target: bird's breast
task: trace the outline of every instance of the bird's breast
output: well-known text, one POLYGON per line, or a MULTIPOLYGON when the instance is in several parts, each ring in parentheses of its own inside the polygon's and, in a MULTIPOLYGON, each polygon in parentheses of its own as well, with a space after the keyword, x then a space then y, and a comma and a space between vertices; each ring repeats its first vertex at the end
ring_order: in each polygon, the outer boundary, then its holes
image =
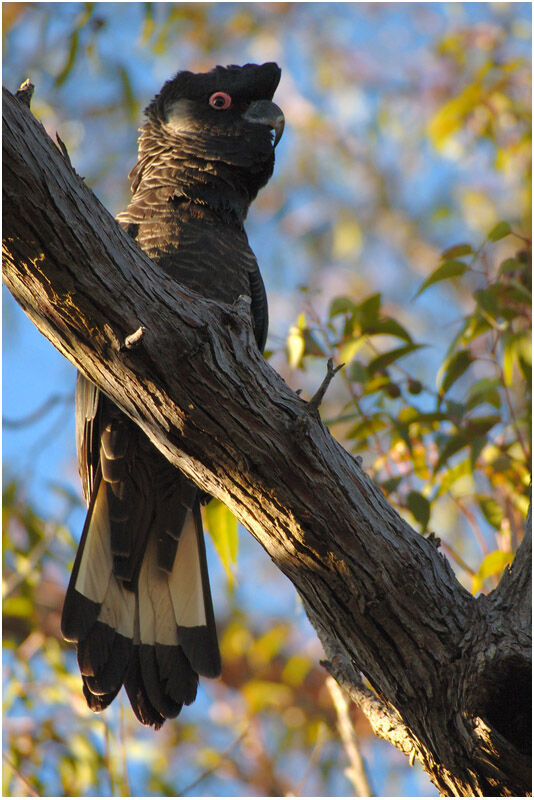
POLYGON ((139 245, 172 279, 208 298, 232 304, 241 294, 250 294, 250 272, 255 269, 256 261, 243 230, 236 226, 224 225, 205 218, 185 218, 175 215, 145 220, 139 224, 136 238, 139 245))

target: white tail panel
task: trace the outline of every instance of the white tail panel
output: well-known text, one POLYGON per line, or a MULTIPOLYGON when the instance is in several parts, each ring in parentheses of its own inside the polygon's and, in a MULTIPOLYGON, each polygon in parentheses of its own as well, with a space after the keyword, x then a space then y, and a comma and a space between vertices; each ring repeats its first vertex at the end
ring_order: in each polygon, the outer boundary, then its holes
POLYGON ((170 592, 175 618, 177 625, 187 627, 206 626, 206 620, 200 563, 195 525, 192 512, 188 512, 182 530, 172 571, 168 578, 170 592))
POLYGON ((106 484, 102 481, 99 488, 92 514, 75 586, 76 590, 85 597, 96 603, 102 603, 106 595, 112 574, 113 560, 110 544, 110 529, 109 522, 106 484))

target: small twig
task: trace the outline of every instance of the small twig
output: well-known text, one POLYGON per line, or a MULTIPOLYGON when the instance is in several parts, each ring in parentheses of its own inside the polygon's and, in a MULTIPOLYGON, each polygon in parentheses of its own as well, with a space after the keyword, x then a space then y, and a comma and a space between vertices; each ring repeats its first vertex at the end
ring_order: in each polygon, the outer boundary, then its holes
POLYGON ((73 168, 73 166, 65 144, 62 140, 56 131, 56 139, 60 150, 65 160, 70 167, 73 168))
POLYGON ((425 539, 437 549, 441 546, 441 541, 440 537, 437 536, 435 532, 431 531, 425 536, 425 539))
POLYGON ((24 566, 20 567, 17 572, 13 572, 10 577, 4 581, 2 595, 3 599, 7 598, 15 589, 25 581, 42 558, 43 557, 56 534, 56 527, 49 523, 46 527, 44 536, 29 553, 25 560, 24 566))
POLYGON ((344 365, 343 363, 335 367, 332 358, 329 358, 327 364, 327 373, 319 388, 307 404, 302 414, 297 419, 295 423, 296 432, 298 436, 302 436, 308 422, 312 417, 319 418, 319 408, 330 383, 335 375, 344 365))
POLYGON ((136 331, 128 335, 125 339, 124 344, 120 347, 121 351, 128 349, 133 349, 137 347, 141 341, 146 331, 146 326, 140 326, 136 331))
POLYGON ((6 763, 12 770, 16 776, 24 786, 27 790, 30 795, 36 797, 40 796, 39 794, 24 777, 10 760, 4 752, 3 754, 3 758, 6 763))
POLYGON ((445 542, 442 539, 440 545, 443 551, 449 555, 461 568, 467 572, 470 577, 474 577, 477 571, 472 568, 458 555, 454 549, 445 542))
POLYGON ((25 416, 17 419, 3 418, 2 423, 5 428, 15 429, 28 426, 40 420, 51 409, 56 405, 74 401, 74 395, 70 393, 68 394, 53 394, 40 406, 36 410, 25 416))
POLYGON ((326 681, 326 685, 331 696, 336 710, 337 718, 337 726, 351 766, 346 770, 346 774, 353 785, 357 796, 362 797, 374 796, 370 786, 354 729, 349 716, 349 707, 346 698, 339 685, 333 677, 329 676, 326 681))
POLYGON ((327 364, 327 373, 319 388, 308 403, 308 407, 309 413, 317 412, 327 390, 334 376, 344 366, 344 362, 335 367, 334 366, 333 358, 329 358, 327 364))
POLYGON ((109 729, 106 723, 106 719, 102 717, 101 719, 104 729, 104 753, 103 755, 110 782, 110 796, 115 796, 116 793, 115 788, 115 782, 113 774, 110 739, 109 729))
POLYGON ((126 754, 126 739, 124 719, 124 703, 121 698, 119 718, 119 731, 122 766, 122 796, 127 797, 131 796, 131 791, 129 779, 128 764, 126 754))
POLYGON ((321 724, 318 731, 317 738, 312 750, 309 760, 299 784, 296 789, 290 796, 299 797, 303 796, 303 791, 312 769, 317 761, 325 741, 326 725, 321 724))
POLYGON ((249 729, 248 725, 243 732, 221 753, 218 762, 213 766, 203 772, 191 783, 182 790, 177 793, 177 796, 184 796, 207 777, 220 768, 224 760, 241 741, 245 737, 249 729))
POLYGON ((459 498, 453 498, 457 506, 471 524, 475 537, 484 556, 489 553, 489 548, 474 514, 463 503, 459 498))
POLYGON ((31 101, 35 88, 28 78, 22 83, 16 93, 16 98, 28 108, 30 108, 31 101))

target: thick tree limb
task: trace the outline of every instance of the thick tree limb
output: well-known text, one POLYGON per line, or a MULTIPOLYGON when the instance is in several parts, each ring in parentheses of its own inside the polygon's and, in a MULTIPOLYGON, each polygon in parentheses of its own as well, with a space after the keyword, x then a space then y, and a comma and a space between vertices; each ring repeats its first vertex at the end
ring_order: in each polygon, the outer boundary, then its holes
POLYGON ((135 420, 167 458, 211 494, 223 500, 261 544, 296 587, 330 658, 333 645, 355 669, 354 688, 363 672, 397 727, 402 724, 404 737, 442 793, 458 795, 523 795, 529 791, 530 748, 525 710, 530 682, 529 567, 527 538, 508 574, 493 595, 476 599, 460 586, 443 554, 402 520, 352 457, 330 435, 319 420, 263 359, 255 345, 245 300, 232 308, 205 300, 173 283, 132 242, 88 189, 25 106, 4 91, 4 281, 36 326, 55 346, 135 420), (305 429, 298 421, 307 416, 305 429))

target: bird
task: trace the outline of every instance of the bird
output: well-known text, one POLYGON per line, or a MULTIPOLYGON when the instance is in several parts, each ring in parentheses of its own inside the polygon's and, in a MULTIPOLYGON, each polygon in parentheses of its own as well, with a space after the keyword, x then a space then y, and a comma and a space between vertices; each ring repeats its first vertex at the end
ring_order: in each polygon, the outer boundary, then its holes
MULTIPOLYGON (((218 678, 221 665, 208 573, 200 504, 209 500, 190 479, 169 463, 144 434, 106 395, 79 372, 76 389, 76 444, 82 488, 88 509, 63 606, 61 628, 64 639, 76 644, 85 700, 95 713, 106 709, 124 686, 135 715, 142 724, 158 728, 195 700, 200 676, 218 678)), ((267 334, 268 314, 265 286, 243 225, 250 205, 274 171, 274 153, 284 128, 284 114, 272 100, 282 73, 277 63, 218 66, 207 72, 181 71, 167 81, 145 110, 145 120, 139 131, 137 163, 131 171, 131 203, 115 219, 159 268, 175 282, 213 300, 231 304, 244 294, 249 297, 255 341, 263 353, 267 334)))

